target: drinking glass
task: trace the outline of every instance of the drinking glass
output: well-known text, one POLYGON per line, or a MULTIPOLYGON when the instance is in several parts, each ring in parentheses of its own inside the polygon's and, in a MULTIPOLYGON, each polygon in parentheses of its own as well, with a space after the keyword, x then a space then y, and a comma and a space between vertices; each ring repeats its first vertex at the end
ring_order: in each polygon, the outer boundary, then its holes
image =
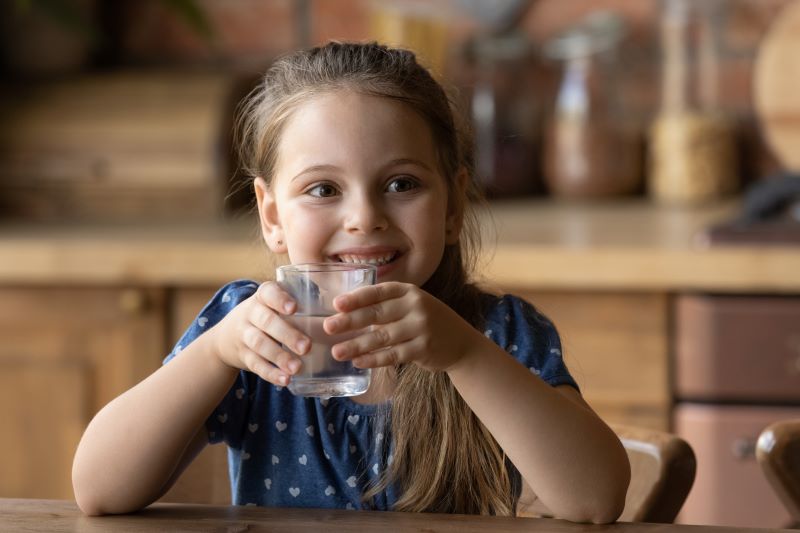
POLYGON ((277 269, 277 283, 296 300, 297 308, 296 313, 283 317, 292 325, 310 337, 311 347, 308 353, 300 357, 302 364, 300 371, 291 378, 288 388, 293 394, 300 396, 315 396, 325 398, 335 396, 354 396, 364 393, 370 385, 371 370, 355 368, 350 361, 336 361, 331 354, 331 346, 359 335, 362 331, 350 331, 342 334, 328 335, 323 328, 324 319, 337 313, 333 306, 333 298, 357 288, 375 284, 377 269, 375 265, 338 263, 308 263, 282 266, 277 269))

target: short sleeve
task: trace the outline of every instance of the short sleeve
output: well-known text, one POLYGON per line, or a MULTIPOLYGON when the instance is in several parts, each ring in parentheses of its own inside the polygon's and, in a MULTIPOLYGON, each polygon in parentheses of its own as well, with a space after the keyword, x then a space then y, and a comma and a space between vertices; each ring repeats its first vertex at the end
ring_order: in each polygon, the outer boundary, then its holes
POLYGON ((556 328, 551 321, 523 299, 510 295, 499 297, 491 297, 487 305, 484 334, 505 350, 533 373, 552 386, 569 385, 578 390, 577 384, 569 372, 563 359, 560 337, 556 328))
MULTIPOLYGON (((246 426, 252 387, 252 375, 244 371, 240 371, 234 384, 206 422, 206 426, 210 443, 225 442, 236 443, 241 439, 242 431, 246 426)), ((254 294, 258 287, 256 282, 248 280, 237 280, 222 287, 201 310, 178 341, 168 356, 164 359, 163 364, 167 364, 192 342, 219 322, 240 303, 254 294)))

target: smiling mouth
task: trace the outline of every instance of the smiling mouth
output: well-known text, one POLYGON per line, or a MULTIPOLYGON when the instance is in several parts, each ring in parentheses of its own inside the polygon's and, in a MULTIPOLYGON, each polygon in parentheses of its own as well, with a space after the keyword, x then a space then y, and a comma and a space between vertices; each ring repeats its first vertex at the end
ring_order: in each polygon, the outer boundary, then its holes
POLYGON ((397 251, 387 253, 363 255, 359 254, 343 254, 332 256, 339 262, 353 264, 363 264, 381 266, 392 262, 400 255, 397 251))

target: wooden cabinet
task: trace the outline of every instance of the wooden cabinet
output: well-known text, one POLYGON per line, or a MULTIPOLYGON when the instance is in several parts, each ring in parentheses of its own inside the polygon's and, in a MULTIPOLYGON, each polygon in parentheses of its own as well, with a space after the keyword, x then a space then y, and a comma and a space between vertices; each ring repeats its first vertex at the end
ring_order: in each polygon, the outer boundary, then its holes
MULTIPOLYGON (((191 464, 167 493, 160 500, 166 502, 199 503, 226 505, 231 503, 231 497, 227 463, 227 447, 221 444, 206 447, 191 464)), ((173 294, 169 316, 170 334, 170 350, 192 321, 217 290, 215 288, 177 289, 173 294)))
POLYGON ((0 444, 0 497, 72 498, 71 473, 72 457, 85 426, 96 412, 111 399, 148 375, 162 357, 165 334, 164 291, 152 289, 98 288, 0 288, 0 414, 5 428, 0 444))
MULTIPOLYGON (((72 498, 71 473, 72 457, 85 426, 102 406, 153 371, 218 287, 167 289, 77 287, 73 288, 34 287, 0 288, 0 411, 11 429, 0 442, 0 497, 72 498)), ((667 359, 669 301, 665 294, 510 290, 527 299, 553 320, 561 333, 566 362, 590 404, 609 422, 661 429, 668 429, 669 395, 667 359)), ((161 501, 225 504, 230 501, 225 445, 208 446, 161 501)))
POLYGON ((669 329, 670 300, 666 293, 545 291, 515 290, 510 291, 527 299, 554 322, 560 333, 565 362, 590 405, 609 423, 638 426, 666 431, 669 427, 670 392, 669 375, 669 329))

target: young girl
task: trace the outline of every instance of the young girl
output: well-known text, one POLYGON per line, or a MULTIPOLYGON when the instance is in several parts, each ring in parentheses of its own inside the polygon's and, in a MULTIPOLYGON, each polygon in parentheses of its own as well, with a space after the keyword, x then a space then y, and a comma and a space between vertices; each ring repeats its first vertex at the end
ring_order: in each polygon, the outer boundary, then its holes
POLYGON ((302 363, 311 341, 287 323, 297 304, 274 282, 237 281, 224 286, 201 312, 159 370, 100 410, 87 429, 75 455, 72 480, 78 505, 86 514, 123 513, 140 509, 161 497, 207 442, 227 443, 234 504, 245 504, 513 515, 523 478, 554 515, 575 521, 612 522, 621 514, 629 479, 628 459, 618 439, 583 400, 562 359, 559 337, 552 324, 529 304, 513 296, 496 296, 480 291, 468 278, 478 232, 468 204, 476 197, 469 146, 460 138, 448 97, 410 52, 372 44, 330 44, 278 60, 244 106, 240 117, 242 158, 254 184, 262 234, 272 253, 288 255, 289 262, 366 262, 378 265, 378 283, 336 298, 337 314, 324 321, 328 334, 365 329, 365 333, 333 347, 333 357, 373 370, 373 384, 361 397, 328 399, 296 397, 285 388, 302 363))

